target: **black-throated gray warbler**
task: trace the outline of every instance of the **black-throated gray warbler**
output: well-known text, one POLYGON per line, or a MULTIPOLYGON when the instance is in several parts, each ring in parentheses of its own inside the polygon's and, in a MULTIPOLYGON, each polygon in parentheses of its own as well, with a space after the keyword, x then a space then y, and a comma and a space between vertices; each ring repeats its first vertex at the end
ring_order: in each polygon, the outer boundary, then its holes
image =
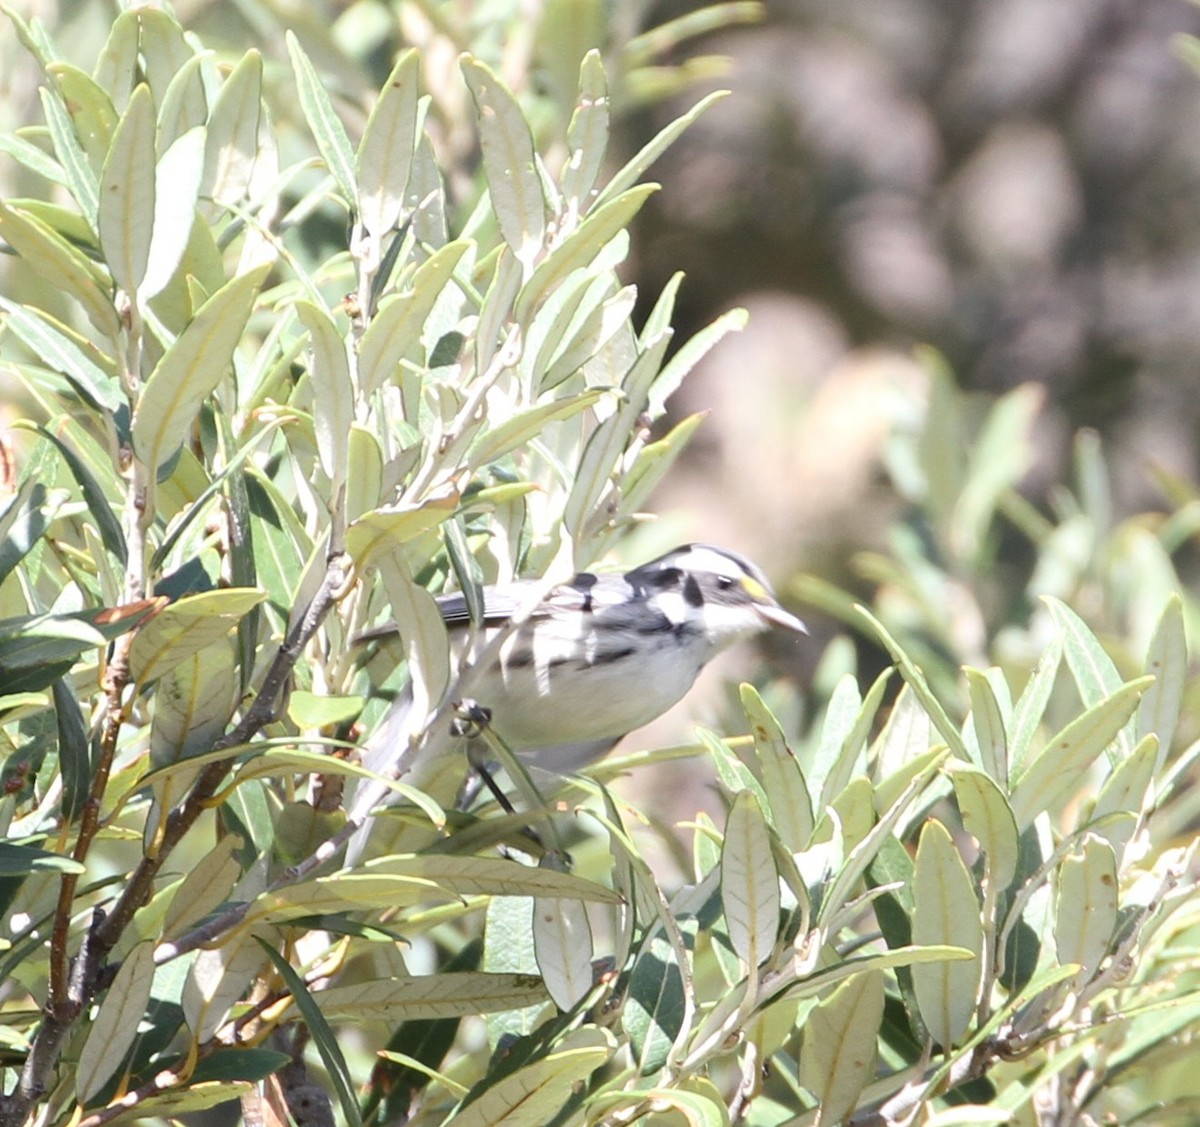
MULTIPOLYGON (((502 643, 495 660, 471 673, 464 694, 483 708, 493 733, 536 767, 559 774, 570 772, 604 755, 627 733, 659 717, 684 696, 708 661, 733 643, 775 625, 806 634, 804 623, 781 607, 761 570, 737 553, 705 544, 688 544, 621 575, 581 573, 552 589, 502 643)), ((421 764, 455 742, 435 733, 419 748, 410 695, 403 693, 367 744, 364 767, 421 786, 421 764)), ((497 635, 537 590, 535 583, 520 581, 509 586, 484 589, 484 641, 497 635)), ((460 594, 439 597, 439 609, 452 634, 465 642, 470 622, 466 598, 460 594)), ((351 817, 358 822, 387 795, 380 783, 362 782, 351 805, 351 817)))

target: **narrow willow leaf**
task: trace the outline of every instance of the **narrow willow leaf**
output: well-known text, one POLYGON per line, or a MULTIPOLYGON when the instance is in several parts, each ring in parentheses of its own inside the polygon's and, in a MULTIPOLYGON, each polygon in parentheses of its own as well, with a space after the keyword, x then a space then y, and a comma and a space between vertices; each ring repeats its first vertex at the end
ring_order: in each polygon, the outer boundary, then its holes
POLYGON ((361 1127, 362 1122, 353 1079, 334 1034, 320 1006, 298 974, 293 969, 283 955, 261 939, 255 940, 270 958, 302 1016, 332 1082, 344 1120, 349 1127, 361 1127))
POLYGON ((659 370, 673 334, 665 331, 644 347, 622 384, 626 399, 619 410, 603 422, 592 434, 586 443, 564 511, 564 524, 575 537, 586 545, 590 535, 602 528, 606 521, 600 503, 610 489, 616 464, 635 431, 634 422, 644 408, 646 392, 659 370))
POLYGON ((0 583, 5 579, 39 542, 65 499, 61 491, 57 490, 52 495, 36 477, 31 475, 25 479, 15 494, 10 497, 0 513, 0 583))
POLYGON ((1143 672, 1155 676, 1155 682, 1146 691, 1138 708, 1136 730, 1139 741, 1152 733, 1158 737, 1159 758, 1155 769, 1157 774, 1170 751, 1180 716, 1187 675, 1188 654, 1182 600, 1179 594, 1175 594, 1166 603, 1149 646, 1143 672))
MULTIPOLYGON (((96 329, 112 342, 119 338, 119 321, 110 295, 101 283, 101 275, 84 254, 40 219, 24 210, 11 208, 0 202, 0 235, 31 269, 54 287, 79 303, 96 329)), ((99 383, 111 383, 114 389, 93 401, 114 410, 119 394, 115 382, 106 376, 99 383)), ((63 371, 69 378, 76 373, 76 367, 59 368, 51 353, 47 365, 63 371)), ((30 312, 27 316, 37 325, 47 323, 44 317, 36 318, 30 312)), ((10 311, 23 308, 6 300, 3 306, 10 311)), ((88 395, 92 384, 86 381, 80 387, 83 394, 88 395)), ((30 343, 35 350, 42 353, 42 347, 30 343)))
POLYGON ((132 91, 138 62, 139 40, 138 13, 136 9, 126 9, 117 14, 111 24, 108 37, 98 57, 92 75, 100 89, 112 92, 117 110, 123 110, 132 91))
POLYGON ((987 674, 981 670, 965 667, 965 672, 971 703, 968 744, 974 743, 978 756, 977 761, 1002 788, 1008 785, 1008 764, 1007 739, 1003 717, 987 674))
POLYGON ((621 1014, 621 1023, 629 1037, 638 1073, 643 1076, 654 1075, 666 1064, 670 1051, 684 1027, 688 1010, 683 976, 691 969, 680 967, 678 950, 656 929, 645 941, 634 962, 629 982, 629 996, 621 1014))
POLYGON ((710 107, 725 96, 725 92, 717 91, 704 98, 690 110, 666 126, 609 180, 596 202, 597 206, 619 195, 638 182, 650 166, 710 107))
POLYGON ((122 962, 101 1004, 79 1057, 75 1072, 75 1090, 80 1103, 86 1105, 99 1091, 120 1066, 128 1050, 139 1035, 139 1028, 148 1008, 155 969, 153 943, 148 941, 136 944, 122 962))
POLYGON ((986 856, 990 878, 994 887, 1000 890, 1007 888, 1015 876, 1019 859, 1019 842, 1016 821, 1001 789, 989 774, 966 764, 950 764, 949 771, 965 828, 976 840, 986 856))
POLYGON ((479 115, 479 129, 485 173, 492 204, 504 239, 529 275, 546 242, 546 205, 537 169, 532 135, 518 104, 512 94, 489 68, 468 54, 461 58, 462 70, 479 115))
POLYGON ((36 145, 15 134, 0 135, 0 151, 8 155, 28 170, 53 184, 68 188, 66 175, 57 161, 36 145))
POLYGON ((405 292, 383 303, 365 331, 359 343, 358 368, 361 391, 364 396, 369 396, 387 380, 394 378, 401 359, 418 341, 433 308, 471 245, 466 241, 460 240, 442 247, 415 271, 405 292))
POLYGON ((745 309, 737 308, 723 314, 685 342, 665 366, 655 382, 648 400, 647 409, 652 418, 656 418, 665 411, 667 401, 697 364, 728 334, 743 331, 750 317, 745 309))
MULTIPOLYGON (((1122 679, 1115 665, 1094 634, 1076 613, 1058 599, 1046 597, 1044 601, 1063 636, 1064 654, 1084 705, 1090 707, 1110 696, 1121 686, 1122 679)), ((1115 760, 1122 758, 1132 747, 1131 733, 1120 733, 1115 760)))
POLYGON ((194 54, 181 25, 173 14, 165 9, 143 6, 138 9, 141 63, 156 104, 161 104, 172 78, 187 64, 194 54))
POLYGON ((163 154, 180 138, 192 130, 205 127, 209 117, 207 96, 202 75, 207 59, 198 55, 192 57, 182 69, 174 75, 159 110, 156 149, 163 154))
POLYGON ((47 67, 47 72, 70 115, 75 133, 93 169, 98 172, 102 169, 120 118, 107 91, 84 72, 68 63, 56 62, 47 67))
MULTIPOLYGON (((548 362, 539 355, 533 366, 533 371, 541 374, 538 386, 541 392, 549 391, 568 378, 590 361, 599 356, 621 331, 629 329, 632 313, 636 303, 636 287, 623 287, 594 308, 578 326, 572 324, 559 340, 555 341, 551 332, 547 334, 546 349, 554 348, 548 362)), ((611 278, 596 279, 598 284, 607 288, 611 287, 611 278)), ((539 316, 547 309, 548 301, 539 312, 539 316)))
POLYGON ((413 233, 423 245, 434 248, 442 248, 448 241, 445 188, 432 143, 427 133, 422 130, 418 137, 417 147, 410 173, 406 209, 410 213, 413 233))
POLYGON ((49 686, 58 674, 53 673, 52 667, 64 661, 70 666, 85 650, 99 647, 139 624, 149 613, 162 605, 162 599, 151 599, 128 605, 117 610, 103 610, 61 615, 47 614, 0 619, 0 671, 9 679, 3 682, 6 691, 17 692, 15 670, 50 669, 49 676, 34 687, 21 683, 19 691, 28 691, 49 686))
POLYGON ((90 165, 75 133, 73 123, 58 93, 43 86, 39 91, 46 120, 56 155, 65 175, 68 186, 81 212, 93 230, 97 228, 97 218, 99 207, 99 176, 90 165))
POLYGON ((840 793, 854 773, 861 754, 861 748, 848 747, 847 740, 862 706, 857 681, 853 675, 848 674, 839 680, 827 706, 822 724, 820 739, 813 757, 810 773, 811 785, 819 790, 818 810, 823 809, 840 793))
POLYGON ((130 666, 132 679, 142 686, 160 677, 186 659, 223 639, 242 617, 263 600, 265 594, 258 590, 226 588, 187 596, 165 607, 139 631, 131 649, 130 666))
POLYGON ((858 610, 859 615, 868 622, 876 636, 892 656, 905 681, 909 684, 929 716, 942 738, 957 757, 965 761, 969 760, 969 753, 960 733, 930 689, 923 673, 881 623, 864 608, 860 606, 858 610))
POLYGON ((184 255, 190 239, 203 166, 205 139, 204 128, 197 127, 183 134, 163 154, 156 171, 153 234, 145 273, 138 290, 138 301, 145 302, 158 295, 171 280, 184 255))
POLYGON ((515 1009, 544 1004, 547 999, 547 989, 537 975, 464 971, 420 976, 401 975, 323 990, 318 996, 322 1010, 326 1015, 362 1020, 401 1021, 430 1020, 515 1009))
POLYGON ((761 769, 763 791, 766 796, 771 823, 789 853, 797 853, 807 847, 813 828, 813 810, 803 771, 795 754, 788 745, 779 723, 753 686, 743 683, 739 689, 741 702, 754 739, 756 755, 761 769))
POLYGON ((568 395, 515 414, 482 434, 471 448, 469 465, 473 468, 494 462, 541 434, 548 424, 570 418, 593 406, 608 394, 607 389, 593 388, 574 395, 568 395))
POLYGON ((397 545, 411 540, 451 517, 457 509, 459 498, 455 495, 446 498, 436 497, 416 508, 395 507, 378 509, 365 514, 348 527, 346 537, 346 549, 359 567, 393 550, 397 545))
POLYGON ((641 185, 593 210, 578 228, 540 262, 523 288, 517 301, 515 315, 518 321, 527 321, 540 301, 575 270, 585 267, 596 258, 609 242, 627 228, 650 195, 658 190, 658 185, 641 185))
MULTIPOLYGON (((494 897, 487 904, 484 934, 483 968, 486 972, 536 976, 537 970, 529 921, 529 903, 518 898, 494 897)), ((532 1032, 545 1006, 541 1004, 499 1011, 486 1017, 488 1044, 495 1048, 508 1039, 520 1037, 532 1032)))
POLYGON ((924 825, 918 844, 913 883, 914 904, 913 943, 920 946, 948 945, 964 948, 976 955, 973 960, 917 964, 912 969, 913 983, 922 1019, 934 1042, 947 1051, 959 1043, 969 1028, 975 1008, 979 985, 983 930, 974 883, 944 825, 932 818, 924 825))
POLYGON ((133 445, 138 457, 153 470, 163 465, 181 447, 205 399, 225 377, 254 305, 255 295, 272 266, 265 265, 233 279, 210 297, 160 360, 142 388, 132 422, 133 445))
POLYGON ((167 939, 175 939, 216 909, 228 899, 241 874, 241 867, 235 855, 244 843, 236 834, 226 834, 189 870, 175 891, 162 923, 162 936, 167 939))
POLYGON ((609 98, 607 80, 600 52, 592 48, 581 61, 577 103, 569 123, 567 133, 568 158, 560 177, 561 187, 569 208, 577 214, 585 213, 593 196, 594 185, 602 167, 609 135, 609 98))
POLYGON ((1024 831, 1039 813, 1051 809, 1081 787, 1087 770, 1098 756, 1115 741, 1136 709, 1141 695, 1152 682, 1153 678, 1143 677, 1123 685, 1066 726, 1048 741, 1036 760, 1016 778, 1011 797, 1012 808, 1020 830, 1024 831))
MULTIPOLYGON (((223 632, 219 640, 177 662, 160 680, 156 688, 155 705, 150 734, 151 763, 157 768, 208 751, 224 731, 233 713, 237 698, 237 684, 229 644, 223 632)), ((159 660, 159 667, 175 659, 168 650, 159 660)), ((209 628, 206 622, 203 629, 207 635, 209 628)))
POLYGON ((262 88, 263 66, 262 55, 252 48, 240 60, 221 86, 208 121, 201 194, 224 206, 235 204, 244 199, 249 191, 259 151, 259 132, 262 115, 262 88))
POLYGON ((82 811, 90 790, 92 778, 90 749, 84 716, 75 692, 65 679, 58 679, 52 687, 58 740, 59 770, 62 782, 62 814, 69 822, 74 821, 82 811))
POLYGON ((591 1074, 609 1061, 616 1051, 615 1039, 606 1030, 593 1026, 586 1026, 572 1031, 555 1043, 554 1048, 544 1056, 487 1086, 477 1097, 461 1106, 451 1117, 456 1127, 524 1127, 529 1124, 554 1122, 560 1110, 581 1084, 585 1086, 591 1074))
POLYGON ((535 896, 547 899, 567 899, 612 904, 621 899, 614 891, 592 881, 548 868, 537 868, 506 859, 429 854, 425 855, 396 855, 383 857, 367 862, 355 871, 365 876, 398 875, 425 880, 456 896, 535 896))
POLYGON ((737 793, 727 819, 721 857, 721 894, 729 938, 734 950, 747 967, 756 968, 764 962, 773 949, 780 922, 780 899, 779 878, 772 851, 770 833, 757 798, 750 790, 737 793))
POLYGON ((532 906, 532 930, 535 956, 545 989, 556 1006, 567 1013, 586 997, 593 987, 594 977, 592 965, 593 947, 592 935, 585 904, 581 901, 565 899, 546 900, 534 898, 532 906))
POLYGON ((1019 773, 1032 751, 1034 739, 1045 713, 1063 655, 1063 643, 1061 637, 1055 637, 1042 652, 1034 671, 1021 693, 1013 710, 1010 741, 1010 778, 1019 773))
POLYGON ((707 417, 707 412, 694 414, 682 420, 658 441, 646 445, 639 453, 636 460, 623 480, 620 504, 621 517, 630 516, 643 510, 646 501, 669 472, 685 449, 691 438, 707 417))
POLYGON ((357 153, 357 173, 359 196, 359 211, 365 230, 378 240, 397 226, 404 206, 415 146, 418 123, 420 56, 414 48, 401 54, 388 78, 369 117, 357 153))
MULTIPOLYGON (((1141 739, 1130 754, 1112 773, 1102 787, 1092 813, 1092 820, 1097 821, 1115 813, 1129 813, 1134 821, 1146 807, 1152 782, 1159 773, 1160 746, 1157 737, 1152 733, 1141 739)), ((1116 835, 1108 829, 1098 827, 1095 832, 1113 842, 1114 846, 1124 844, 1125 836, 1124 830, 1116 835)))
POLYGON ((1079 964, 1077 983, 1083 985, 1092 978, 1109 952, 1118 918, 1118 879, 1116 857, 1110 844, 1090 833, 1083 837, 1081 850, 1066 857, 1058 868, 1055 928, 1055 943, 1059 964, 1079 964))
POLYGON ((799 1080, 818 1100, 819 1108, 815 1123, 819 1127, 838 1123, 855 1108, 865 1086, 874 1076, 877 1043, 882 1025, 885 996, 883 972, 879 970, 870 970, 852 977, 811 1010, 804 1019, 802 1047, 799 1062, 799 1080))
POLYGON ((353 210, 356 206, 357 194, 353 150, 341 120, 337 117, 324 83, 293 32, 286 31, 286 41, 298 90, 300 106, 316 142, 318 149, 344 200, 353 210))
POLYGON ((414 716, 425 716, 438 704, 450 683, 450 648, 446 627, 436 602, 429 592, 414 582, 400 553, 393 552, 377 557, 377 566, 395 618, 400 627, 410 673, 414 716))
POLYGON ((81 874, 86 871, 84 866, 70 858, 48 851, 0 840, 0 878, 22 877, 39 872, 55 872, 81 874))
POLYGON ((156 122, 153 100, 148 87, 143 84, 135 90, 117 128, 100 178, 99 233, 101 247, 115 282, 127 295, 135 294, 144 277, 149 259, 155 210, 156 122))
POLYGON ((311 378, 314 401, 314 421, 318 451, 322 467, 331 481, 331 497, 335 503, 346 472, 350 431, 354 416, 354 397, 345 342, 327 311, 310 302, 300 300, 295 306, 298 316, 309 334, 312 355, 311 378))

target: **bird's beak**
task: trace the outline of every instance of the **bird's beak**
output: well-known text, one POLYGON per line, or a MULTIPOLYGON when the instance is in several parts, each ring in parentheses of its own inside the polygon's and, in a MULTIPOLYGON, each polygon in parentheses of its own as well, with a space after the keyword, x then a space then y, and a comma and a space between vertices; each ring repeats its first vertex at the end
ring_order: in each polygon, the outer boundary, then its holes
POLYGON ((788 612, 778 605, 756 603, 754 608, 767 623, 801 634, 806 635, 810 633, 802 620, 788 612))

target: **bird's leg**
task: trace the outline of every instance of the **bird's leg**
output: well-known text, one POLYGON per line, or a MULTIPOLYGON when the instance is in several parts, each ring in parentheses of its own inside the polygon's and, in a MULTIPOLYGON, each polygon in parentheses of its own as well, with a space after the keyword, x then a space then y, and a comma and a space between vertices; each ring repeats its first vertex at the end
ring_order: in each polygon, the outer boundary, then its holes
MULTIPOLYGON (((451 735, 473 742, 478 741, 490 724, 492 714, 490 709, 471 699, 465 699, 456 705, 451 725, 451 735)), ((499 786, 482 758, 468 754, 473 769, 507 815, 516 815, 515 808, 499 786)))

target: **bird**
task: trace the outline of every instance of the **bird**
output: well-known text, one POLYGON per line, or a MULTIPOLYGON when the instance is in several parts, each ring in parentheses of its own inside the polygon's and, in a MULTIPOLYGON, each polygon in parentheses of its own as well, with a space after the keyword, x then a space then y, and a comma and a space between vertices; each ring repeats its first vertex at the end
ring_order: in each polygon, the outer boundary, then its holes
MULTIPOLYGON (((775 627, 806 635, 805 623, 781 606, 762 570, 734 551, 703 543, 688 543, 622 574, 579 573, 551 589, 514 628, 511 620, 537 596, 538 582, 525 580, 483 589, 483 643, 509 630, 493 660, 467 674, 471 712, 526 763, 557 776, 569 774, 604 756, 623 736, 657 718, 684 697, 707 662, 735 642, 775 627)), ((412 692, 403 690, 366 744, 362 764, 370 772, 420 786, 424 767, 464 740, 447 732, 424 735, 415 728, 426 719, 414 717, 412 692)), ((369 812, 393 793, 377 779, 365 778, 359 784, 349 806, 351 820, 360 824, 347 855, 349 863, 361 854, 369 827, 369 812)), ((471 624, 468 600, 462 593, 438 596, 438 607, 457 651, 464 651, 471 624)), ((402 627, 390 625, 358 635, 361 643, 396 634, 402 627)))

